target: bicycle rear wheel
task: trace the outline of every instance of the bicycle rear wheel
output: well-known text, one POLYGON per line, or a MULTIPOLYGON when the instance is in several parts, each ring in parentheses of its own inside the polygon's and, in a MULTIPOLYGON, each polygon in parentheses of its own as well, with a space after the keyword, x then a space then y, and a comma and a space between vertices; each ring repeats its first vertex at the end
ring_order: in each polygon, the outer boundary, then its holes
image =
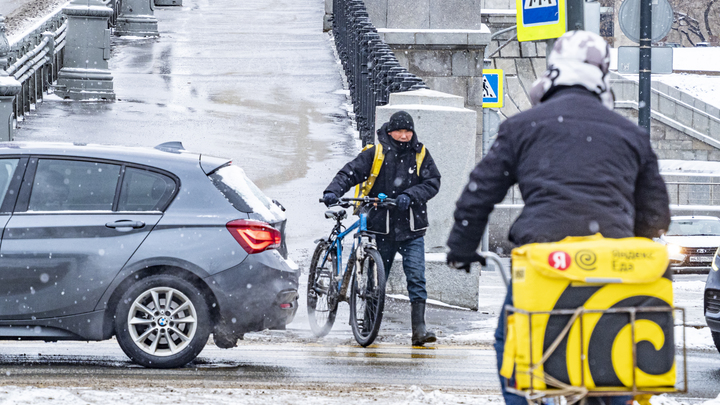
POLYGON ((350 310, 350 322, 353 334, 357 342, 364 347, 370 345, 377 338, 383 315, 386 282, 384 266, 380 253, 374 248, 367 248, 364 256, 357 269, 352 281, 349 300, 350 310))
POLYGON ((337 304, 333 302, 333 293, 337 291, 332 281, 333 279, 335 264, 335 254, 328 254, 328 250, 331 245, 324 241, 318 243, 313 255, 310 265, 307 288, 307 307, 310 327, 312 331, 318 338, 327 335, 332 328, 336 317, 337 309, 337 304))

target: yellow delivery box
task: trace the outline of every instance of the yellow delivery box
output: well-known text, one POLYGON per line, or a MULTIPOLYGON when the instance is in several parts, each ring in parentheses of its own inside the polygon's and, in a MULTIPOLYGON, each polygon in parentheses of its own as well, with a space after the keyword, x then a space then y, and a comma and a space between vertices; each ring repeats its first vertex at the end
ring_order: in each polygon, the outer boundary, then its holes
POLYGON ((562 386, 584 387, 590 390, 617 391, 650 388, 669 391, 674 387, 676 379, 675 351, 673 333, 673 286, 668 270, 668 255, 665 246, 644 238, 607 239, 598 234, 590 237, 570 237, 556 243, 529 244, 512 251, 512 285, 514 310, 510 312, 503 365, 501 373, 508 378, 514 373, 518 390, 542 390, 562 386))

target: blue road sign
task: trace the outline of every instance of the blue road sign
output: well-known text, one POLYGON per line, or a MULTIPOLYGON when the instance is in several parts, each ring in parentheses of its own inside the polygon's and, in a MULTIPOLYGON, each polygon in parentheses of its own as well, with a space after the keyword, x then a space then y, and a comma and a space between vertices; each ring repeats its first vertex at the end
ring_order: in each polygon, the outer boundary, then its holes
POLYGON ((529 41, 540 40, 559 37, 566 31, 565 10, 565 0, 516 0, 517 10, 517 29, 519 41, 529 41))
POLYGON ((483 108, 502 108, 503 106, 504 95, 503 86, 503 71, 500 69, 483 69, 483 108))
POLYGON ((559 8, 557 0, 523 0, 523 25, 528 26, 536 25, 540 24, 545 25, 559 22, 559 8))

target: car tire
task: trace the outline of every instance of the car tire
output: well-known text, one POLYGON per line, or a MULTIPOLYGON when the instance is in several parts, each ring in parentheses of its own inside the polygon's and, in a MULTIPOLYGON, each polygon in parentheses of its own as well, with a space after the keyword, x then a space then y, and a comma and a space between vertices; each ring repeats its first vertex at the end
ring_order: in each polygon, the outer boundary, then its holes
POLYGON ((208 306, 200 290, 188 281, 172 275, 162 274, 142 279, 130 286, 120 299, 115 314, 115 329, 118 342, 121 348, 133 362, 148 368, 173 368, 183 366, 196 358, 206 345, 212 328, 212 324, 208 306))
POLYGON ((711 332, 713 340, 718 351, 720 352, 720 332, 711 332))

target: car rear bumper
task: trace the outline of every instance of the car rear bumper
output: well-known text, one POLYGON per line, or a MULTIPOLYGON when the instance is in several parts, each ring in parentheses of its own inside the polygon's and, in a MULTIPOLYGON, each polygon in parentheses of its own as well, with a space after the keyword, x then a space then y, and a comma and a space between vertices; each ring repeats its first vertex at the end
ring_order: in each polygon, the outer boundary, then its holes
POLYGON ((705 315, 706 320, 707 324, 711 331, 718 333, 720 333, 720 313, 711 314, 706 312, 705 315))
POLYGON ((293 320, 298 307, 298 286, 299 268, 291 259, 284 259, 277 251, 270 250, 261 253, 250 255, 239 265, 209 277, 205 280, 216 295, 220 317, 216 327, 224 333, 239 336, 245 333, 267 329, 282 329, 293 320))
POLYGON ((711 271, 707 279, 704 294, 704 315, 709 328, 714 332, 720 332, 720 271, 711 271))

